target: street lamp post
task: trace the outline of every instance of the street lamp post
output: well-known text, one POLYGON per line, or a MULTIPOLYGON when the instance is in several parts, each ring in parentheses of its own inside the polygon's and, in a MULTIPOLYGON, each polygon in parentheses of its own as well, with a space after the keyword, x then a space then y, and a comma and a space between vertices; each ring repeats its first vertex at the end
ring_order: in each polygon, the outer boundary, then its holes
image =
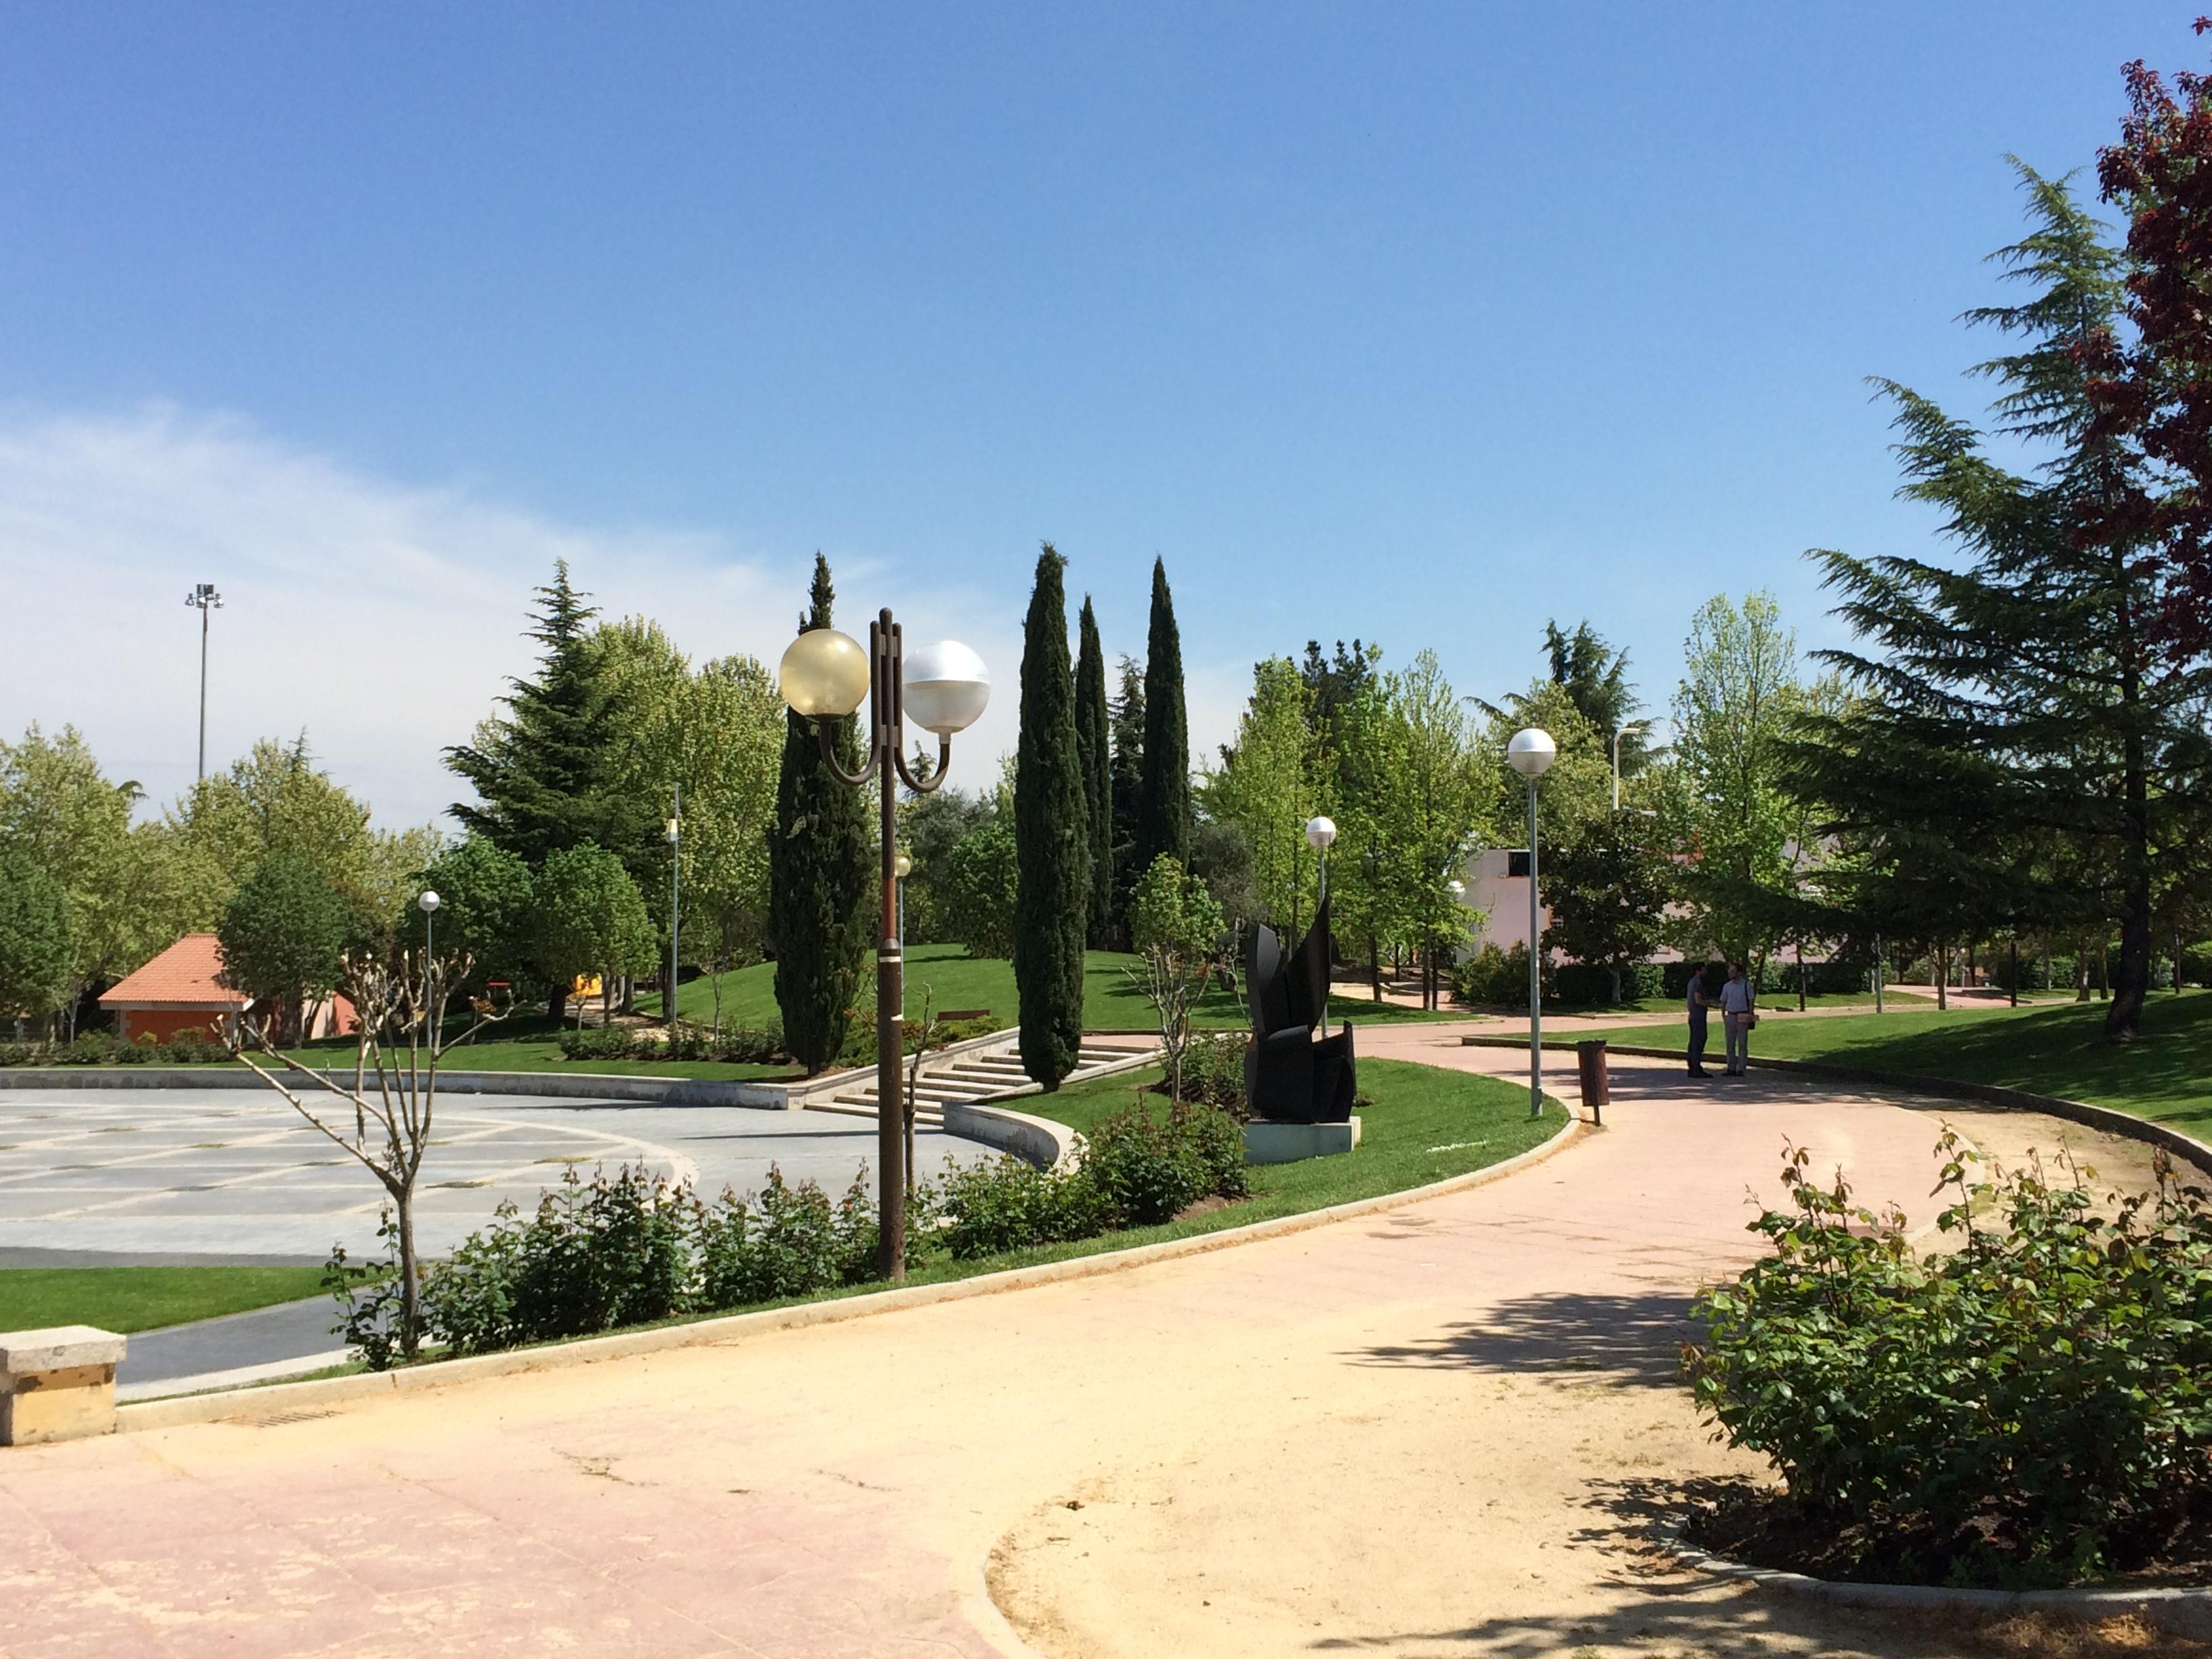
POLYGON ((680 983, 680 899, 681 782, 673 785, 672 813, 665 825, 665 836, 672 849, 671 895, 671 956, 667 986, 664 997, 664 1012, 672 1040, 676 1034, 678 1014, 678 990, 680 983))
POLYGON ((1529 907, 1530 1116, 1541 1115, 1540 1004, 1541 955, 1539 885, 1538 781, 1557 757, 1557 745, 1549 733, 1540 728, 1528 727, 1516 732, 1508 743, 1507 757, 1510 766, 1528 781, 1528 805, 1529 907))
MULTIPOLYGON (((1332 819, 1318 814, 1306 821, 1304 829, 1304 842, 1317 852, 1317 905, 1316 920, 1318 925, 1325 911, 1328 890, 1328 852, 1339 833, 1332 819)), ((1329 940, 1325 935, 1321 940, 1325 971, 1319 1029, 1327 1031, 1327 970, 1334 960, 1329 940)))
POLYGON ((1614 732, 1611 744, 1612 768, 1612 810, 1618 814, 1620 805, 1620 753, 1622 739, 1632 732, 1639 730, 1649 725, 1648 720, 1636 720, 1626 723, 1614 732))
MULTIPOLYGON (((424 962, 424 976, 426 988, 429 982, 431 964, 434 958, 434 915, 441 903, 441 896, 434 890, 427 889, 418 895, 416 903, 425 918, 426 943, 424 962)), ((442 1009, 431 1009, 431 1047, 435 1050, 442 1009)))
POLYGON ((905 1265, 902 1062, 902 981, 896 841, 896 786, 900 780, 917 793, 936 790, 945 777, 951 735, 967 728, 985 710, 991 690, 988 669, 973 650, 949 640, 906 652, 901 629, 886 607, 872 624, 866 648, 835 629, 802 632, 786 652, 779 669, 780 690, 792 713, 813 722, 824 766, 842 781, 859 787, 880 780, 880 923, 878 957, 878 1091, 880 1267, 886 1280, 902 1280, 905 1265), (860 773, 848 773, 836 758, 833 723, 857 711, 865 701, 870 707, 866 759, 860 773), (925 780, 914 777, 902 754, 904 722, 908 716, 939 738, 939 763, 925 780))
POLYGON ((223 599, 212 583, 201 582, 187 593, 185 604, 201 611, 203 627, 199 708, 198 763, 196 778, 204 780, 204 775, 209 639, 209 611, 223 606, 223 599))
MULTIPOLYGON (((1456 877, 1447 880, 1446 890, 1455 902, 1462 902, 1466 889, 1465 882, 1456 877)), ((1440 1008, 1441 998, 1440 981, 1434 988, 1430 998, 1432 1012, 1440 1008)), ((1461 921, 1460 939, 1465 938, 1464 918, 1461 921)))

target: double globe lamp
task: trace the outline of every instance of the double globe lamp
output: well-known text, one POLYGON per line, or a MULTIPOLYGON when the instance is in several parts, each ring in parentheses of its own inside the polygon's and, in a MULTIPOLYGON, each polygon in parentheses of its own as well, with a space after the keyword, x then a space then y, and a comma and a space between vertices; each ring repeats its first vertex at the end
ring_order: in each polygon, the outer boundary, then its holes
POLYGON ((871 624, 867 646, 827 627, 802 632, 787 650, 779 666, 779 689, 792 714, 813 722, 825 769, 854 787, 880 782, 881 921, 878 953, 878 1088, 880 1267, 885 1279, 895 1282, 904 1278, 905 1188, 902 1072, 902 969, 897 896, 902 855, 896 842, 896 787, 900 781, 918 794, 936 790, 947 775, 951 736, 971 726, 988 707, 991 687, 988 670, 975 652, 957 641, 942 641, 908 651, 889 608, 871 624), (869 704, 864 767, 857 773, 848 771, 836 758, 834 724, 860 710, 869 704), (905 725, 909 722, 939 738, 939 763, 926 779, 915 778, 903 751, 905 725))

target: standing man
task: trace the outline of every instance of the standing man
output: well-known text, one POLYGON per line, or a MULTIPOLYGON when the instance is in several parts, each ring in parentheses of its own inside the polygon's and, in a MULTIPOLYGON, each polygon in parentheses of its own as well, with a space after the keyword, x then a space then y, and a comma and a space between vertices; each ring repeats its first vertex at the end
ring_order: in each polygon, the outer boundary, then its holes
POLYGON ((1703 1067, 1703 1058, 1707 1042, 1710 1004, 1706 994, 1704 963, 1699 963, 1693 969, 1687 985, 1686 1009, 1689 1030, 1688 1042, 1688 1076, 1692 1079, 1706 1079, 1711 1074, 1703 1067))
POLYGON ((1745 979, 1741 963, 1729 965, 1728 982, 1723 987, 1721 996, 1726 1048, 1726 1075, 1741 1077, 1746 1075, 1749 1032, 1753 1018, 1754 1003, 1752 989, 1745 979))

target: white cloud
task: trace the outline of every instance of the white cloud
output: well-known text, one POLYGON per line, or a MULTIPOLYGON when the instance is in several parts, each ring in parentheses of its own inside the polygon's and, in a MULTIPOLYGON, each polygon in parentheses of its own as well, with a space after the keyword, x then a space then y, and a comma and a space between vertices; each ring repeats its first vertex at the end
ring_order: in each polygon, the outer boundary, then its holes
MULTIPOLYGON (((466 738, 512 676, 528 672, 536 647, 522 635, 531 592, 562 556, 606 616, 653 616, 695 659, 748 652, 772 664, 789 639, 811 570, 811 547, 767 554, 728 533, 679 526, 592 527, 566 524, 460 487, 426 488, 381 478, 276 439, 245 422, 155 408, 128 416, 0 419, 0 574, 9 617, 0 661, 0 733, 75 723, 113 776, 137 778, 156 802, 173 798, 192 778, 198 708, 198 619, 181 602, 192 582, 215 581, 227 603, 212 618, 207 756, 214 770, 260 738, 306 732, 320 761, 391 827, 433 819, 457 794, 439 751, 466 738)), ((1021 609, 1027 595, 902 586, 896 551, 830 549, 848 632, 884 597, 896 607, 910 639, 961 636, 992 665, 995 698, 977 729, 956 744, 954 783, 986 783, 1016 739, 1021 609)), ((1192 756, 1209 757, 1233 730, 1243 678, 1194 665, 1189 677, 1192 756)))

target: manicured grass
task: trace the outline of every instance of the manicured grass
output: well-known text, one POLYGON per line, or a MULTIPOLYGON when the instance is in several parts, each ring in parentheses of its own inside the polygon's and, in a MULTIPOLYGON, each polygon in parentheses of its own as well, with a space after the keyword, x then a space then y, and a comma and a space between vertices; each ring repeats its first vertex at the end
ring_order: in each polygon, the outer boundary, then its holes
MULTIPOLYGON (((1316 1208, 1425 1184, 1500 1162, 1540 1143, 1561 1126, 1559 1109, 1548 1107, 1543 1119, 1530 1119, 1525 1087, 1499 1079, 1404 1062, 1367 1060, 1358 1064, 1359 1085, 1374 1103, 1363 1111, 1362 1144, 1351 1154, 1253 1169, 1253 1198, 1191 1221, 1144 1231, 1164 1238, 1316 1208)), ((1129 1109, 1162 1073, 1154 1067, 1012 1103, 1017 1109, 1089 1132, 1107 1116, 1129 1109)), ((1144 1094, 1147 1109, 1164 1114, 1168 1103, 1162 1094, 1144 1094)), ((1122 1243, 1145 1242, 1127 1233, 1113 1236, 1122 1243)), ((1083 1253, 1073 1246, 1059 1254, 1083 1253)))
MULTIPOLYGON (((1762 1024, 1751 1038, 1753 1055, 1804 1060, 1996 1085, 2106 1104, 2201 1134, 2212 1127, 2212 994, 2154 994, 2146 1004, 2140 1037, 2126 1044, 2107 1042, 2101 1033, 2107 1004, 2067 1002, 2010 1010, 1938 1012, 1929 1009, 1762 1024)), ((1612 1042, 1680 1048, 1686 1037, 1679 1018, 1664 1025, 1620 1027, 1604 1034, 1612 1042)), ((1716 1056, 1722 1047, 1717 1020, 1710 1047, 1716 1056)))
MULTIPOLYGON (((908 1017, 919 1018, 926 985, 936 1012, 985 1009, 1005 1027, 1017 1024, 1018 998, 1010 960, 970 957, 959 944, 910 946, 904 956, 908 1017)), ((1085 1029, 1149 1030, 1157 1027, 1153 1007, 1131 983, 1127 971, 1138 959, 1127 953, 1094 951, 1085 953, 1085 1029)), ((773 989, 774 964, 760 963, 722 975, 723 1022, 762 1026, 778 1016, 773 989)), ((1329 1006, 1331 1024, 1404 1023, 1453 1017, 1370 1001, 1364 992, 1340 986, 1332 994, 1329 1006)), ((1217 986, 1194 1014, 1194 1024, 1210 1029, 1238 1028, 1249 1023, 1241 993, 1217 986)), ((687 1019, 706 1024, 714 1018, 714 987, 703 977, 684 981, 678 1000, 679 1012, 687 1019)), ((659 995, 645 993, 637 999, 640 1010, 657 1018, 662 1011, 659 995)), ((864 984, 863 1001, 872 1004, 872 981, 864 984)), ((872 953, 864 979, 874 970, 872 953)))
POLYGON ((0 1269, 0 1331, 82 1323, 126 1334, 309 1297, 321 1291, 320 1267, 217 1266, 0 1269))

